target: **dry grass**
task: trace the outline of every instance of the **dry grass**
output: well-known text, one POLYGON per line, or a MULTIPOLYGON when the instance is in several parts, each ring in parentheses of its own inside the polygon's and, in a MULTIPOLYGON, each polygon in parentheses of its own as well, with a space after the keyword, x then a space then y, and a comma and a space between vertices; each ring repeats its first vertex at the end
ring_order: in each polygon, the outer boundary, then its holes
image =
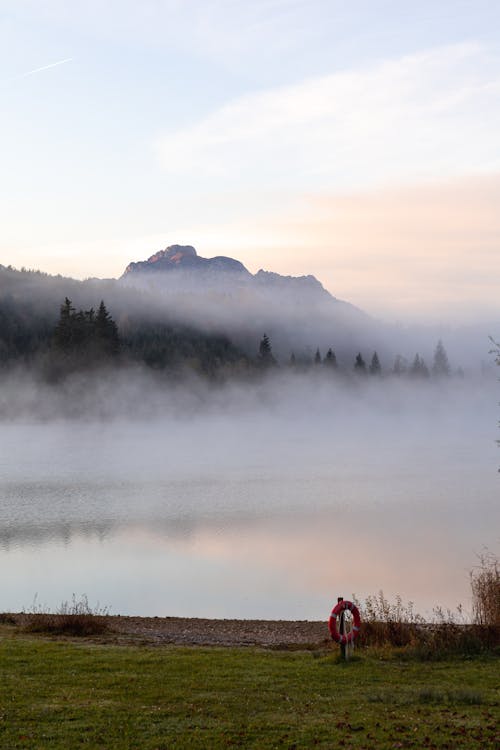
POLYGON ((376 595, 368 597, 364 603, 356 602, 362 617, 359 645, 368 647, 400 649, 409 657, 427 660, 435 660, 460 655, 469 656, 496 652, 500 647, 500 628, 498 624, 487 622, 466 622, 460 606, 455 613, 437 608, 433 611, 433 622, 428 622, 414 610, 412 601, 406 605, 398 595, 394 604, 389 602, 381 591, 376 595))
POLYGON ((102 634, 109 630, 109 621, 107 620, 108 610, 98 606, 94 608, 90 607, 87 596, 83 595, 79 601, 74 594, 70 602, 63 602, 55 613, 43 611, 42 607, 34 604, 31 611, 25 617, 24 628, 27 632, 82 637, 102 634))
POLYGON ((473 600, 473 613, 474 621, 477 625, 486 626, 500 627, 500 568, 498 558, 491 553, 486 553, 479 558, 479 564, 471 571, 470 578, 473 600))

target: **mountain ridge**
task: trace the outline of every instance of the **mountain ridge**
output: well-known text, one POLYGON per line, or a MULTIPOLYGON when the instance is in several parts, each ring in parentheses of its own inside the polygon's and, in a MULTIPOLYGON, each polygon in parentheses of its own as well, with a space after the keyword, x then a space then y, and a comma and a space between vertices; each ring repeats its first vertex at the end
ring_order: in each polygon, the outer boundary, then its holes
POLYGON ((190 270, 201 271, 211 271, 229 273, 238 273, 248 277, 252 275, 240 261, 224 256, 216 256, 212 258, 204 258, 198 255, 194 247, 190 245, 184 245, 174 244, 151 255, 147 260, 129 263, 120 279, 124 279, 132 274, 158 272, 170 272, 190 270))
POLYGON ((192 245, 186 245, 174 244, 154 253, 150 257, 143 261, 130 262, 119 280, 124 281, 140 280, 141 275, 183 273, 193 273, 202 276, 207 276, 227 282, 234 281, 252 283, 259 286, 266 285, 278 285, 282 288, 287 286, 295 290, 306 287, 310 290, 328 296, 332 299, 338 301, 335 297, 328 292, 317 278, 311 274, 298 276, 284 275, 271 271, 260 269, 253 275, 241 261, 227 256, 220 255, 209 258, 201 257, 192 245))

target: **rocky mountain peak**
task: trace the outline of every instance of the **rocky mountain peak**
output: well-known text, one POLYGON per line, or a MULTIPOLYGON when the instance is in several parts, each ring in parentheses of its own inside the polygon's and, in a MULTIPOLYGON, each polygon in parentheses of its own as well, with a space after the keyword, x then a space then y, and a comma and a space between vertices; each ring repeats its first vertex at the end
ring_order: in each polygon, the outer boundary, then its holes
POLYGON ((130 278, 142 273, 161 272, 170 272, 174 270, 201 272, 208 275, 224 273, 238 274, 244 276, 250 276, 249 272, 240 261, 224 256, 218 256, 211 258, 204 258, 198 255, 194 247, 189 245, 182 245, 174 244, 150 256, 146 261, 132 262, 127 267, 122 278, 130 278))
POLYGON ((192 258, 197 257, 197 253, 194 247, 189 245, 184 245, 174 244, 150 256, 146 262, 151 263, 155 263, 164 260, 168 260, 173 263, 180 263, 185 258, 192 258))

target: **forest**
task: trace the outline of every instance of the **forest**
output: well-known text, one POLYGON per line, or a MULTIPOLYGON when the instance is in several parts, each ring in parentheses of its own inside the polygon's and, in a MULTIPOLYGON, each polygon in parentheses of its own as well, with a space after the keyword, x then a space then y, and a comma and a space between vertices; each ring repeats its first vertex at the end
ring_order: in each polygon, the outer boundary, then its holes
MULTIPOLYGON (((315 326, 311 323, 308 337, 302 330, 295 335, 292 320, 283 339, 283 328, 276 325, 271 312, 259 318, 259 323, 250 319, 238 336, 231 327, 225 330, 222 317, 215 324, 208 309, 197 321, 187 322, 182 308, 162 306, 148 290, 125 288, 113 279, 89 279, 81 281, 31 270, 0 266, 0 372, 20 366, 49 382, 55 382, 69 374, 104 368, 122 368, 136 364, 164 374, 186 371, 211 379, 225 380, 236 377, 257 377, 275 371, 295 373, 324 373, 326 377, 396 377, 421 380, 465 376, 459 362, 451 364, 442 341, 418 342, 426 351, 426 358, 419 352, 395 353, 402 340, 391 342, 390 328, 383 337, 374 333, 373 349, 368 346, 370 327, 366 328, 362 342, 354 331, 346 338, 346 331, 339 323, 332 322, 331 345, 319 347, 315 340, 315 326)), ((411 351, 412 341, 410 336, 403 346, 411 351)), ((230 306, 225 318, 232 316, 230 306)))
MULTIPOLYGON (((263 373, 278 368, 286 368, 293 372, 325 372, 330 374, 379 377, 388 375, 424 379, 432 377, 450 377, 452 371, 443 343, 438 340, 431 367, 418 352, 410 361, 398 353, 393 363, 384 365, 376 350, 366 356, 360 351, 354 355, 351 363, 345 360, 341 364, 332 346, 323 355, 317 347, 314 355, 291 352, 288 362, 278 362, 274 355, 270 338, 265 332, 253 356, 244 352, 223 335, 210 334, 172 321, 143 319, 137 316, 124 317, 119 328, 102 299, 97 308, 77 309, 67 296, 60 305, 58 317, 48 311, 43 314, 29 301, 21 305, 5 296, 0 302, 0 367, 6 368, 16 363, 36 369, 48 380, 57 380, 71 373, 105 367, 123 367, 132 363, 141 363, 154 370, 175 371, 186 368, 208 377, 263 373)), ((459 367, 454 374, 464 376, 459 367)))

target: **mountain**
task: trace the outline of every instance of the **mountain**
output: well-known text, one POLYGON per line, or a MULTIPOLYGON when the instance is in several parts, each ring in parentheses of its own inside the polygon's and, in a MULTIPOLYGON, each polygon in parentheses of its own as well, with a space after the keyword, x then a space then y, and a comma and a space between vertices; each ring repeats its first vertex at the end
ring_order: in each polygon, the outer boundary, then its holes
POLYGON ((271 337, 274 352, 282 359, 287 359, 293 350, 297 356, 311 357, 318 346, 324 351, 331 347, 349 359, 355 350, 368 346, 373 349, 381 346, 378 324, 366 314, 354 306, 331 295, 313 275, 293 277, 262 270, 253 275, 240 261, 224 256, 202 258, 191 245, 172 245, 152 255, 146 260, 129 263, 119 281, 125 286, 146 291, 176 318, 206 330, 224 333, 249 353, 254 353, 260 336, 265 332, 271 337))
POLYGON ((214 288, 226 284, 226 291, 231 291, 230 287, 236 285, 239 289, 243 284, 249 287, 273 290, 278 293, 299 294, 310 294, 335 299, 313 275, 295 277, 282 275, 261 269, 253 276, 240 261, 224 256, 205 258, 199 256, 193 246, 175 244, 150 256, 146 261, 130 262, 120 279, 131 285, 164 285, 172 282, 179 288, 181 284, 192 282, 196 285, 201 281, 208 283, 214 288))
POLYGON ((198 256, 195 248, 189 245, 173 245, 150 256, 146 261, 132 262, 127 266, 122 278, 126 278, 132 275, 147 273, 186 271, 194 271, 201 274, 232 274, 251 275, 241 262, 224 256, 219 256, 209 259, 198 256))

